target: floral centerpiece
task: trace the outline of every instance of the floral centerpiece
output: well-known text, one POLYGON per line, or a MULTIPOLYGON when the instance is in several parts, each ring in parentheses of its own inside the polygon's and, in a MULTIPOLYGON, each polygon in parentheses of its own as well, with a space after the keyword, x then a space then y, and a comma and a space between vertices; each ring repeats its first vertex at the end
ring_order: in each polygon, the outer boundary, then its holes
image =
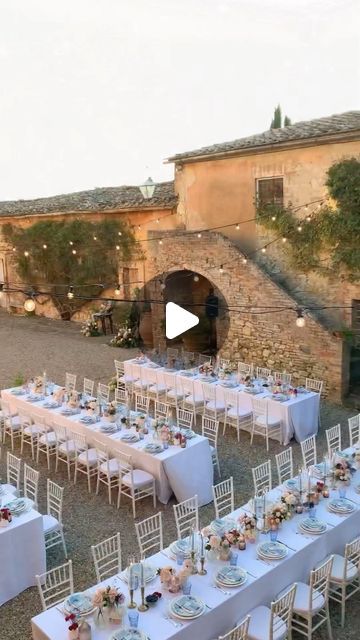
POLYGON ((67 403, 69 408, 77 408, 79 405, 79 395, 77 391, 73 390, 71 390, 68 395, 68 403, 67 403))
POLYGON ((356 450, 353 454, 353 458, 359 468, 360 464, 360 449, 356 449, 356 450))
POLYGON ((122 593, 118 591, 116 587, 108 586, 96 590, 93 596, 92 601, 93 606, 97 608, 97 621, 102 621, 100 620, 119 623, 122 619, 125 611, 120 607, 125 601, 125 597, 122 593))
POLYGON ((217 556, 221 560, 227 560, 229 559, 231 548, 230 550, 231 545, 228 539, 225 534, 221 536, 214 534, 209 534, 208 541, 204 548, 209 552, 217 556))
POLYGON ((220 366, 219 370, 218 371, 218 377, 221 379, 225 379, 231 377, 233 373, 234 373, 236 369, 236 365, 230 362, 225 365, 220 366))
POLYGON ((238 530, 234 528, 234 529, 231 530, 227 532, 225 532, 224 536, 228 541, 231 546, 237 546, 239 542, 243 537, 243 534, 238 530))
POLYGON ((333 480, 336 485, 341 486, 349 486, 351 479, 351 467, 348 461, 344 460, 341 462, 337 462, 334 466, 332 470, 333 480))
POLYGON ((290 513, 294 510, 296 506, 299 502, 300 497, 298 492, 294 491, 286 491, 282 494, 281 498, 281 502, 285 504, 287 508, 290 513))
POLYGON ((0 509, 0 526, 3 527, 9 525, 12 520, 12 515, 9 509, 5 507, 0 509))
POLYGON ((92 400, 90 401, 85 403, 85 407, 87 412, 87 414, 92 416, 95 415, 98 409, 98 404, 97 400, 92 400))
POLYGON ((115 422, 116 418, 117 403, 114 401, 111 402, 107 403, 104 411, 104 415, 106 419, 110 422, 115 422))
POLYGON ((286 503, 279 503, 275 504, 267 514, 267 522, 269 527, 273 529, 277 529, 281 524, 285 520, 289 519, 290 515, 286 503))
POLYGON ((238 519, 239 524, 242 530, 242 532, 245 538, 246 539, 251 542, 254 542, 256 537, 256 520, 255 516, 251 516, 245 513, 240 515, 238 519))
POLYGON ((42 394, 44 391, 44 377, 40 375, 39 375, 35 377, 33 382, 34 386, 34 393, 42 394))
POLYGON ((170 566, 166 566, 157 570, 157 574, 159 575, 163 587, 171 593, 175 593, 179 591, 182 585, 184 584, 191 574, 192 570, 192 563, 190 559, 185 559, 182 569, 177 573, 175 569, 170 566))
POLYGON ((199 366, 199 373, 202 375, 210 376, 214 376, 214 369, 213 365, 209 362, 210 363, 205 363, 199 366))
POLYGON ((110 341, 110 345, 115 347, 124 348, 135 348, 138 344, 138 340, 135 335, 134 330, 127 324, 118 329, 117 333, 110 341))
POLYGON ((92 337, 99 336, 100 334, 97 323, 94 319, 90 316, 85 322, 82 326, 80 332, 86 337, 92 337))

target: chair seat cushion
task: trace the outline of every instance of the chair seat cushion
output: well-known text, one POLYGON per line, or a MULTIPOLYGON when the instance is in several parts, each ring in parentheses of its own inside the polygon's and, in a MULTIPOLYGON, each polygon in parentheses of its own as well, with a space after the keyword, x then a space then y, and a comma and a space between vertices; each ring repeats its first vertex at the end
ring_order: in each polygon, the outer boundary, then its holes
POLYGON ((69 453, 69 455, 74 456, 76 453, 76 448, 75 443, 73 440, 69 440, 69 441, 61 443, 58 448, 60 452, 64 454, 69 453))
MULTIPOLYGON (((343 582, 345 563, 345 559, 342 555, 335 554, 333 557, 333 562, 330 580, 332 582, 343 582)), ((359 574, 359 570, 351 561, 347 561, 346 581, 350 582, 356 578, 359 574)))
MULTIPOLYGON (((133 487, 139 487, 144 486, 152 483, 154 478, 151 474, 145 471, 137 469, 133 469, 133 487)), ((131 488, 131 474, 129 473, 122 476, 122 483, 131 488)))
POLYGON ((170 398, 183 398, 183 394, 182 392, 175 389, 169 389, 166 391, 166 395, 170 398))
POLYGON ((166 390, 165 386, 160 384, 154 384, 149 387, 148 390, 151 393, 160 394, 164 394, 166 390))
MULTIPOLYGON (((268 428, 272 428, 277 427, 281 424, 280 423, 279 419, 270 415, 269 414, 267 420, 268 428)), ((262 426, 266 426, 266 420, 265 416, 257 416, 255 421, 257 425, 262 426)))
POLYGON ((145 389, 149 386, 148 385, 145 381, 145 383, 141 382, 141 380, 136 380, 133 386, 137 389, 145 389))
POLYGON ((19 416, 16 415, 12 417, 11 420, 8 418, 5 419, 5 425, 6 429, 10 429, 16 431, 14 430, 18 430, 21 428, 21 424, 19 416))
POLYGON ((24 428, 24 433, 29 436, 38 436, 41 432, 42 434, 43 428, 35 424, 31 426, 29 426, 24 428))
POLYGON ((49 446, 53 446, 56 445, 57 441, 56 435, 53 431, 46 434, 41 435, 39 439, 40 444, 44 444, 45 445, 48 443, 49 446))
POLYGON ((84 451, 78 455, 78 461, 82 464, 88 466, 95 466, 97 463, 97 452, 95 448, 91 448, 86 451, 84 451))
MULTIPOLYGON (((250 621, 248 631, 248 636, 249 640, 269 640, 269 632, 271 613, 270 609, 265 606, 259 606, 250 612, 250 621)), ((273 640, 283 640, 287 635, 287 626, 278 616, 274 616, 274 629, 273 640)))
POLYGON ((245 410, 239 409, 241 408, 237 409, 236 407, 231 407, 227 409, 227 414, 229 417, 242 419, 247 418, 251 419, 252 415, 252 412, 249 412, 245 410))
POLYGON ((196 395, 191 395, 185 396, 184 400, 186 404, 192 405, 199 406, 203 405, 204 401, 202 397, 195 394, 196 395))
POLYGON ((218 412, 225 412, 225 406, 222 402, 218 401, 215 401, 217 402, 211 400, 206 402, 206 408, 213 412, 217 411, 218 412))
POLYGON ((58 520, 55 517, 48 514, 46 514, 42 516, 43 522, 43 530, 45 534, 60 528, 60 524, 58 520))
POLYGON ((310 586, 304 583, 298 582, 296 591, 293 610, 301 616, 302 614, 313 613, 313 614, 318 611, 324 606, 325 602, 323 595, 319 592, 313 589, 311 610, 309 612, 310 586))
POLYGON ((100 466, 100 471, 105 474, 112 476, 110 477, 118 475, 119 471, 119 467, 118 460, 114 458, 115 459, 111 459, 107 462, 103 462, 100 466))

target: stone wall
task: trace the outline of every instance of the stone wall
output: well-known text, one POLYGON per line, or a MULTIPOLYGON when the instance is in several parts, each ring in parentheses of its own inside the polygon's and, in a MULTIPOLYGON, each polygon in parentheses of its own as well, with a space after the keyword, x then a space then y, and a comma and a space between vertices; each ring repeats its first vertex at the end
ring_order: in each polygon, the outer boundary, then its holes
MULTIPOLYGON (((150 249, 153 243, 149 243, 149 253, 146 265, 146 274, 152 288, 151 295, 160 300, 162 295, 158 278, 165 278, 169 273, 183 269, 188 269, 205 276, 224 297, 230 310, 230 325, 227 338, 222 348, 222 356, 253 363, 259 366, 268 366, 274 370, 291 372, 295 383, 304 383, 306 376, 325 380, 325 392, 333 400, 340 401, 345 391, 342 380, 348 379, 343 370, 348 366, 346 354, 342 340, 334 336, 314 316, 307 316, 305 328, 298 328, 296 324, 295 301, 252 261, 243 265, 241 252, 223 235, 208 232, 199 239, 193 235, 164 239, 161 248, 150 249), (254 305, 253 313, 241 312, 241 305, 254 305), (265 306, 282 308, 271 313, 263 313, 265 306), (223 273, 218 267, 223 262, 223 273)), ((154 344, 163 339, 164 331, 160 324, 164 314, 164 306, 153 304, 154 344)), ((221 319, 217 327, 221 332, 221 319)))

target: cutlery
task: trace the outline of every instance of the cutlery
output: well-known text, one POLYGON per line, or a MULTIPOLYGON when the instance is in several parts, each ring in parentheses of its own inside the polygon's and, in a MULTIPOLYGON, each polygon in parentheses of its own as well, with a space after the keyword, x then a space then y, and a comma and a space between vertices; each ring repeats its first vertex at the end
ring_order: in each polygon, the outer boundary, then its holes
POLYGON ((256 576, 248 571, 249 570, 245 570, 247 574, 255 579, 259 578, 257 577, 259 576, 256 576))
POLYGON ((282 544, 290 550, 295 551, 296 551, 296 550, 288 545, 284 542, 280 540, 277 541, 282 544))
POLYGON ((271 563, 266 561, 259 558, 256 558, 256 560, 268 566, 272 566, 271 563))
POLYGON ((214 588, 218 590, 225 595, 231 595, 231 592, 223 589, 217 585, 212 585, 213 587, 214 588))
POLYGON ((168 615, 164 614, 163 617, 165 619, 171 623, 173 624, 173 626, 178 628, 183 626, 183 624, 179 622, 178 622, 173 619, 168 615))

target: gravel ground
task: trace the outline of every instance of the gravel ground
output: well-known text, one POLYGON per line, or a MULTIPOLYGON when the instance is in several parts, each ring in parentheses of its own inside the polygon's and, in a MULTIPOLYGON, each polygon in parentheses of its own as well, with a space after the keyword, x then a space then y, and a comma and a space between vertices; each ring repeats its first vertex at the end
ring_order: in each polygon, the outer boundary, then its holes
MULTIPOLYGON (((85 338, 79 332, 79 326, 72 323, 35 318, 12 317, 0 311, 0 388, 9 388, 18 372, 28 377, 46 369, 49 377, 58 382, 64 381, 65 370, 76 373, 81 380, 84 376, 106 383, 113 374, 113 360, 130 358, 133 352, 107 347, 108 337, 85 338)), ((74 581, 76 590, 82 590, 94 583, 95 577, 90 554, 90 546, 120 531, 122 539, 123 563, 133 550, 137 550, 134 523, 129 503, 124 502, 119 511, 113 506, 109 506, 104 495, 96 496, 87 492, 86 479, 81 477, 76 486, 68 482, 67 476, 61 468, 56 477, 56 482, 65 487, 64 508, 63 517, 69 556, 74 563, 74 581)), ((225 437, 220 440, 219 452, 223 478, 233 475, 235 488, 235 501, 236 507, 247 501, 252 492, 251 468, 266 460, 266 452, 262 439, 250 447, 247 434, 243 435, 239 446, 236 440, 235 431, 228 429, 225 437)), ((0 608, 0 640, 27 640, 31 638, 30 619, 42 610, 36 588, 30 588, 0 608)), ((348 604, 345 630, 341 630, 339 622, 339 607, 331 603, 331 613, 334 640, 354 640, 359 638, 358 624, 360 607, 360 598, 358 593, 348 604)), ((348 444, 347 419, 354 411, 327 403, 322 408, 321 420, 322 425, 318 440, 318 448, 320 455, 325 451, 325 429, 339 422, 342 426, 344 445, 348 444)), ((175 502, 171 501, 168 505, 158 507, 163 511, 165 544, 176 538, 172 506, 175 502)), ((46 508, 45 493, 47 476, 54 477, 42 462, 38 465, 24 454, 23 459, 41 472, 39 508, 44 513, 46 508)), ((139 519, 150 516, 153 512, 150 499, 139 503, 137 514, 139 519)), ((213 519, 213 508, 211 504, 200 509, 201 524, 205 525, 213 519)), ((63 562, 62 552, 53 550, 48 555, 49 568, 63 562)), ((283 449, 273 441, 270 446, 270 454, 273 464, 274 479, 276 476, 274 455, 283 449)), ((4 477, 5 469, 6 448, 4 446, 0 463, 0 476, 4 477)), ((296 467, 300 461, 300 445, 292 443, 296 467)), ((327 639, 327 632, 320 630, 314 634, 314 639, 327 639)), ((360 532, 354 531, 354 537, 360 532)))

